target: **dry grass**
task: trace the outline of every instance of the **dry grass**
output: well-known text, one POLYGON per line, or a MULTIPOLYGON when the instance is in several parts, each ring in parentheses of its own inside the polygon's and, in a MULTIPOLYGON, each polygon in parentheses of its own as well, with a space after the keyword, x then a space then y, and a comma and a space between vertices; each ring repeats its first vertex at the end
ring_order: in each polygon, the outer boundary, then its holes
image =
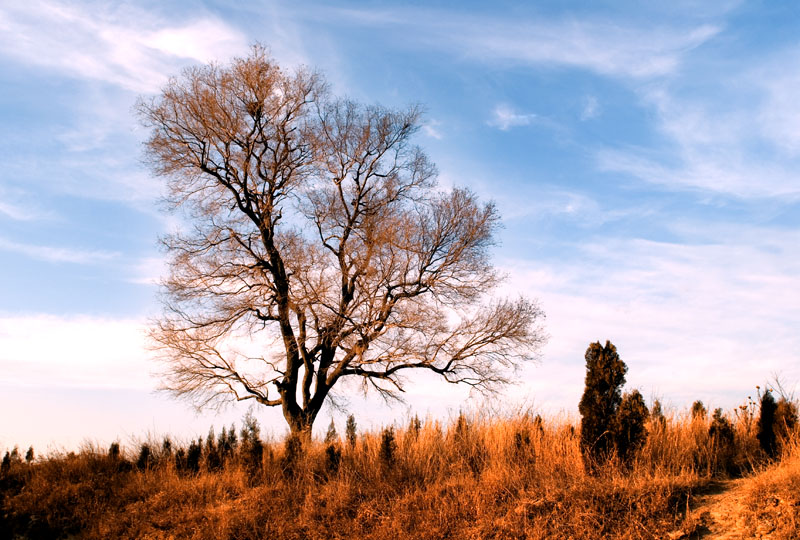
MULTIPOLYGON (((429 420, 419 428, 394 428, 391 434, 365 433, 352 448, 344 440, 329 446, 315 441, 296 457, 289 456, 284 442, 266 443, 259 470, 254 470, 240 450, 217 472, 190 473, 176 470, 174 458, 162 450, 155 451, 155 464, 147 470, 136 469, 134 453, 115 460, 96 448, 86 448, 76 454, 52 455, 29 464, 18 461, 0 477, 2 513, 0 537, 53 538, 71 533, 81 538, 190 538, 194 539, 307 538, 509 538, 644 539, 661 538, 681 527, 690 498, 717 476, 747 472, 763 460, 750 427, 742 417, 734 421, 735 437, 733 444, 720 449, 708 436, 709 420, 679 416, 649 423, 649 439, 631 465, 611 462, 591 475, 584 470, 576 426, 556 420, 541 422, 525 414, 507 418, 462 419, 447 426, 429 420)), ((777 470, 781 476, 760 486, 754 501, 771 493, 787 504, 796 504, 800 485, 800 454, 796 446, 777 470)), ((789 537, 797 538, 796 516, 778 525, 789 537)))
POLYGON ((746 521, 749 525, 748 533, 753 537, 763 537, 767 535, 773 540, 795 540, 800 538, 800 440, 796 437, 785 445, 781 459, 756 476, 748 485, 744 502, 745 507, 746 521))

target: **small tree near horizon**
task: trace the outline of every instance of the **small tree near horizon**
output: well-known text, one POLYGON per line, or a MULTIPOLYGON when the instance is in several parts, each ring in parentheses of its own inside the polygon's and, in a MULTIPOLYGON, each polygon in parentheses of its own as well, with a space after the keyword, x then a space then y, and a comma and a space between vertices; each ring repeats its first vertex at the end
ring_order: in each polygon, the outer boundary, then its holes
POLYGON ((692 404, 691 411, 691 416, 693 420, 705 420, 707 414, 707 410, 705 406, 701 400, 697 400, 692 404))
POLYGON ((335 442, 339 440, 339 437, 335 425, 334 419, 332 417, 326 433, 324 441, 326 444, 335 442))
POLYGON ((156 174, 166 178, 166 201, 185 225, 162 239, 168 258, 168 273, 162 284, 164 312, 152 325, 151 338, 163 354, 165 389, 202 407, 230 400, 252 400, 267 407, 280 407, 292 433, 310 438, 314 421, 333 391, 372 390, 385 398, 399 398, 414 372, 432 372, 450 383, 463 383, 481 391, 493 391, 510 381, 515 367, 535 356, 544 339, 540 325, 543 315, 537 304, 525 298, 505 299, 491 296, 501 280, 489 258, 500 220, 494 204, 483 204, 468 189, 436 187, 437 168, 411 139, 422 123, 419 106, 396 110, 334 97, 320 74, 304 69, 285 71, 257 45, 247 57, 234 59, 229 65, 193 66, 171 80, 155 98, 138 102, 138 111, 149 132, 144 155, 156 174), (345 380, 358 383, 347 390, 345 380))
POLYGON ((627 367, 620 358, 615 347, 609 340, 604 346, 597 342, 590 344, 585 354, 586 366, 585 389, 579 405, 581 420, 580 440, 582 453, 591 462, 597 462, 607 457, 614 445, 614 424, 617 411, 622 400, 621 389, 624 384, 627 367))
POLYGON ((663 428, 666 424, 666 418, 663 411, 663 407, 660 400, 656 399, 653 403, 652 408, 650 414, 653 423, 656 428, 663 428))
POLYGON ((346 439, 348 444, 351 448, 355 448, 357 437, 357 426, 355 418, 353 414, 349 414, 347 418, 346 425, 346 439))

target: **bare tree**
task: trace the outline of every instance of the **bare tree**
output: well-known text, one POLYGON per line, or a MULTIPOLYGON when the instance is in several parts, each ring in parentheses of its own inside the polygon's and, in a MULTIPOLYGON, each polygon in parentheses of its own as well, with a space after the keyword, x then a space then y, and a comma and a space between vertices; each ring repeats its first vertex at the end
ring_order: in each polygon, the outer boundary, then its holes
POLYGON ((166 357, 165 388, 202 406, 230 398, 281 407, 292 432, 306 436, 332 388, 343 380, 357 380, 389 399, 403 390, 404 374, 420 369, 435 373, 452 383, 464 383, 485 391, 509 381, 511 369, 534 354, 543 340, 540 309, 529 299, 492 299, 487 295, 500 281, 487 256, 499 223, 495 206, 479 203, 467 189, 438 190, 435 165, 409 140, 419 127, 420 111, 417 107, 399 111, 332 98, 321 75, 304 69, 285 72, 258 46, 250 55, 223 66, 192 67, 168 84, 158 96, 137 106, 144 124, 150 131, 145 153, 155 172, 168 179, 168 200, 174 209, 181 209, 191 226, 162 239, 169 258, 169 274, 163 282, 164 314, 153 325, 151 335, 166 357))

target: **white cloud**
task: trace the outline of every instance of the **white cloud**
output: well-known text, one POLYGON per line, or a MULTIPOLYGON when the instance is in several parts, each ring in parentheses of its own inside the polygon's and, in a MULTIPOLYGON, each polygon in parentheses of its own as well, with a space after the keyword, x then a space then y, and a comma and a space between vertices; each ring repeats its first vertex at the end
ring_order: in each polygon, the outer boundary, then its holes
POLYGON ((42 314, 0 316, 0 364, 4 383, 24 386, 91 387, 151 389, 155 385, 148 374, 152 368, 148 363, 149 354, 146 349, 145 324, 138 320, 101 318, 80 315, 74 316, 61 316, 42 314))
POLYGON ((247 42, 243 34, 223 21, 211 16, 202 16, 190 21, 176 24, 157 19, 148 12, 134 8, 119 7, 112 9, 106 4, 98 3, 79 6, 48 0, 33 0, 26 2, 3 6, 0 16, 0 52, 27 64, 48 68, 79 78, 103 81, 137 93, 156 91, 187 59, 199 62, 226 58, 246 51, 247 42))
MULTIPOLYGON (((584 244, 572 255, 573 265, 524 261, 508 262, 504 268, 512 277, 506 289, 514 294, 522 290, 540 299, 547 316, 547 328, 551 338, 544 352, 544 364, 555 364, 560 368, 541 385, 565 389, 564 406, 577 404, 583 372, 583 353, 590 342, 609 339, 616 344, 629 367, 629 387, 639 387, 648 395, 660 395, 682 407, 699 398, 724 407, 731 407, 774 373, 783 373, 791 385, 800 379, 800 339, 794 322, 800 317, 800 288, 796 279, 800 272, 800 262, 795 255, 800 233, 735 226, 714 228, 685 224, 685 233, 700 237, 694 245, 619 238, 598 238, 596 244, 584 244)), ((535 380, 538 372, 534 368, 529 375, 535 380)))
POLYGON ((100 250, 84 250, 68 248, 14 242, 0 237, 0 250, 9 251, 22 254, 31 258, 57 263, 93 264, 110 260, 119 256, 119 252, 112 252, 100 250))
POLYGON ((443 139, 443 135, 439 129, 440 124, 441 123, 435 120, 431 120, 422 125, 422 130, 425 135, 434 139, 439 140, 443 139))
POLYGON ((536 114, 516 112, 513 108, 506 104, 499 104, 494 109, 492 113, 492 118, 487 122, 491 126, 496 127, 502 131, 506 131, 513 127, 527 126, 533 122, 538 118, 536 114))

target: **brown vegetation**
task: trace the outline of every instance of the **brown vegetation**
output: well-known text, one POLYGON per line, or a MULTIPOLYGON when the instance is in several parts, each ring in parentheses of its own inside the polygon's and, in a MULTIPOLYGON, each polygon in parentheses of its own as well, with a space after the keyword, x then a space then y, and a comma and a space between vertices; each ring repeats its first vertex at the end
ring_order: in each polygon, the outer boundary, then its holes
MULTIPOLYGON (((262 443, 251 420, 241 436, 205 439, 196 471, 180 464, 187 451, 172 444, 148 442, 148 457, 143 460, 141 448, 118 454, 88 447, 79 452, 38 458, 29 463, 13 458, 1 476, 3 528, 0 537, 51 538, 73 533, 82 538, 374 538, 663 538, 676 531, 691 529, 686 512, 695 495, 716 479, 753 470, 767 460, 758 443, 752 414, 727 419, 733 436, 728 446, 720 446, 710 419, 686 416, 651 416, 648 425, 649 437, 628 466, 613 458, 591 475, 587 474, 580 451, 580 433, 570 422, 520 416, 489 419, 460 417, 450 425, 412 419, 407 428, 395 427, 355 437, 355 445, 331 436, 327 442, 304 443, 294 436, 283 442, 262 443)), ((796 438, 782 446, 785 460, 754 490, 750 512, 763 512, 760 502, 769 494, 793 512, 800 480, 800 455, 796 438)), ((780 538, 797 537, 796 513, 786 512, 775 517, 780 538)))
POLYGON ((753 537, 768 535, 773 540, 792 540, 800 538, 800 441, 795 437, 790 444, 784 445, 782 459, 764 473, 760 474, 748 485, 743 502, 745 519, 743 520, 747 525, 746 533, 753 537))

